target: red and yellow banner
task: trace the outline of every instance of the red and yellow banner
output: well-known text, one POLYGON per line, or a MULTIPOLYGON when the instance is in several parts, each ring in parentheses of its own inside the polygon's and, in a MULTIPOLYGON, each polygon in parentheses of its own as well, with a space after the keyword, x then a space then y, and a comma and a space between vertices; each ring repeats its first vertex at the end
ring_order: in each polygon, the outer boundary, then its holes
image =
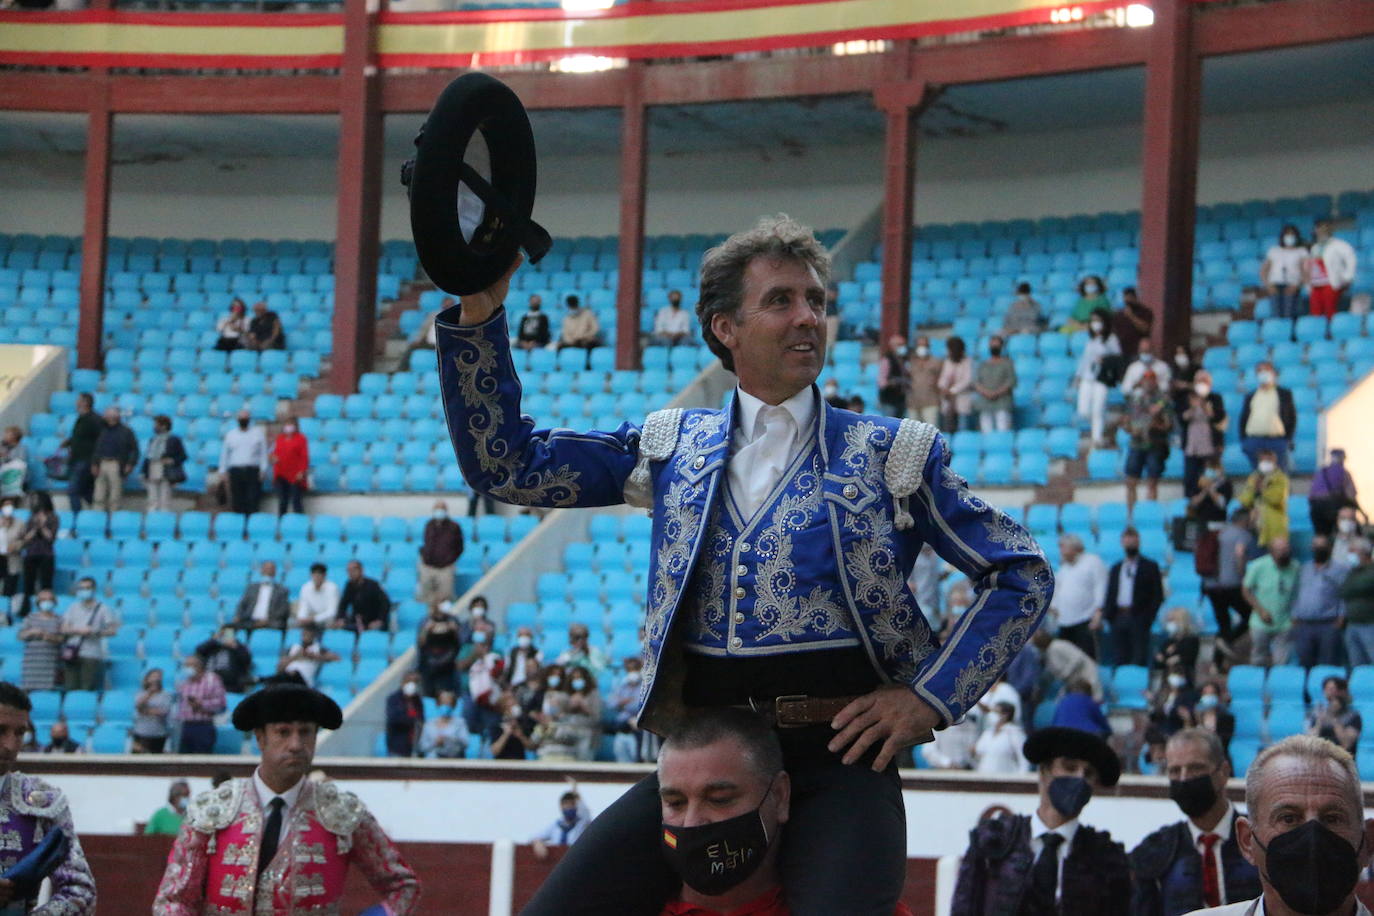
MULTIPOLYGON (((644 58, 681 57, 827 45, 850 40, 906 38, 1030 24, 1068 22, 1096 9, 1125 4, 1096 2, 1067 6, 1060 0, 682 0, 678 2, 636 2, 602 11, 569 13, 562 10, 503 10, 433 13, 382 13, 377 29, 377 50, 381 67, 479 67, 552 60, 577 55, 644 58)), ((0 12, 0 65, 253 69, 338 67, 344 46, 342 14, 246 13, 137 13, 111 10, 74 12, 0 12)))

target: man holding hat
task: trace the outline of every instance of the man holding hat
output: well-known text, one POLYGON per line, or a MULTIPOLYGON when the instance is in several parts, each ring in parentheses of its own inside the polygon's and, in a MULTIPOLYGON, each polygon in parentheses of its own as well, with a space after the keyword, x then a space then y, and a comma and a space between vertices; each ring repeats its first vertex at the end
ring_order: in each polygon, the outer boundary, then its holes
POLYGON ((952 912, 967 916, 1014 914, 1018 916, 1092 916, 1123 911, 1132 898, 1128 860, 1122 845, 1112 840, 1110 834, 1079 823, 1078 816, 1097 788, 1114 786, 1120 777, 1120 764, 1113 750, 1098 736, 1072 728, 1052 727, 1038 730, 1026 742, 1023 753, 1039 770, 1039 804, 1034 814, 989 818, 971 831, 970 842, 959 871, 952 912))
POLYGON ((191 801, 183 828, 175 842, 152 911, 155 916, 252 916, 265 913, 338 914, 349 866, 356 865, 383 899, 382 908, 388 916, 415 913, 421 892, 417 877, 358 798, 329 782, 316 784, 308 779, 319 728, 337 729, 342 723, 341 710, 331 698, 306 686, 290 683, 270 686, 248 696, 235 709, 232 720, 237 729, 254 732, 261 751, 261 763, 251 778, 231 780, 191 801))

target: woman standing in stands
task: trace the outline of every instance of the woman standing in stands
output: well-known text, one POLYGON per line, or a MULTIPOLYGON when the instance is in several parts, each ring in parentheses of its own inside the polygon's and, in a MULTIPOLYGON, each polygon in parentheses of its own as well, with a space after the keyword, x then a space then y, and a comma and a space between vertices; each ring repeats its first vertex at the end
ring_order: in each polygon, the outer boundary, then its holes
POLYGON ((309 464, 308 440, 299 430, 297 420, 288 417, 276 439, 269 457, 273 464, 274 482, 278 498, 278 513, 280 517, 289 510, 295 513, 303 513, 303 495, 306 489, 309 464))
POLYGON ((136 696, 134 702, 135 719, 132 727, 133 753, 163 753, 170 729, 169 720, 174 700, 173 694, 164 688, 162 668, 152 668, 143 675, 140 692, 136 696))
POLYGON ((946 341, 946 358, 943 363, 936 383, 941 400, 941 427, 947 434, 972 427, 973 387, 973 363, 966 353, 965 343, 961 337, 953 336, 946 341))
POLYGON ((1198 493, 1200 479, 1207 465, 1220 456, 1224 443, 1224 434, 1227 427, 1227 416, 1223 400, 1220 395, 1213 391, 1211 374, 1206 369, 1198 369, 1194 374, 1192 389, 1186 396, 1186 403, 1180 416, 1184 454, 1184 495, 1191 498, 1198 493))
POLYGON ((231 351, 239 349, 243 346, 243 339, 247 331, 246 304, 240 299, 236 297, 230 303, 228 314, 221 318, 216 326, 218 337, 215 349, 222 351, 231 351))
POLYGON ((54 543, 58 535, 59 522, 50 497, 46 492, 40 491, 32 495, 32 513, 19 538, 24 578, 22 616, 28 612, 28 606, 32 596, 43 590, 52 588, 55 570, 54 543))
POLYGON ((1304 263, 1308 253, 1300 233, 1295 225, 1287 224, 1281 229, 1277 242, 1268 249, 1260 270, 1260 281, 1267 291, 1275 317, 1295 319, 1304 313, 1300 296, 1304 263))
POLYGON ((1077 413, 1080 418, 1089 420, 1093 445, 1098 448, 1104 445, 1104 433, 1106 402, 1109 388, 1114 387, 1120 380, 1121 347, 1115 335, 1111 331, 1111 314, 1106 308, 1093 309, 1088 321, 1089 335, 1080 354, 1075 376, 1078 385, 1077 400, 1077 413))
POLYGON ((60 633, 61 618, 56 613, 56 597, 49 589, 38 592, 35 610, 24 621, 18 635, 20 641, 25 644, 21 665, 21 685, 26 691, 49 690, 56 688, 61 644, 66 640, 60 633))
POLYGON ((186 478, 184 464, 187 459, 187 453, 180 437, 171 434, 172 421, 167 415, 159 415, 154 418, 154 434, 147 447, 141 473, 147 490, 147 511, 166 511, 172 509, 172 494, 174 485, 184 482, 186 478))

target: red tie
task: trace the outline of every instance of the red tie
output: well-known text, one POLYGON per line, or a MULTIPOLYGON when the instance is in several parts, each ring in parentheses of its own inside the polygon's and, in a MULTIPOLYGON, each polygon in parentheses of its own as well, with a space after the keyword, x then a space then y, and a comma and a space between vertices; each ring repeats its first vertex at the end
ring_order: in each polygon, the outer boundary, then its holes
POLYGON ((1221 905, 1219 882, 1216 860, 1212 850, 1215 844, 1220 841, 1219 835, 1211 833, 1201 835, 1199 839, 1202 846, 1202 887, 1204 903, 1206 907, 1216 907, 1221 905))

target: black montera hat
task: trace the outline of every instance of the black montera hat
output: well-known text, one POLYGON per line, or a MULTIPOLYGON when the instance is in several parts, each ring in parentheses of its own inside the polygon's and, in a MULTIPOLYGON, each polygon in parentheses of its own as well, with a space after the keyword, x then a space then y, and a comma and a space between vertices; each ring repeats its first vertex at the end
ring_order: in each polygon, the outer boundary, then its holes
POLYGON ((232 724, 240 731, 247 732, 277 722, 313 722, 324 729, 338 729, 342 723, 342 712, 337 703, 325 694, 306 686, 290 684, 270 685, 249 695, 238 704, 232 715, 232 724))
POLYGON ((469 72, 455 79, 440 95, 416 139, 416 157, 403 168, 402 181, 409 187, 411 226, 419 259, 427 275, 442 290, 460 296, 485 290, 502 277, 522 247, 531 263, 538 262, 552 245, 549 233, 531 219, 537 175, 533 135, 527 114, 517 95, 501 81, 485 73, 469 72), (479 132, 489 154, 489 179, 470 163, 472 139, 479 132))
POLYGON ((1116 786, 1120 776, 1120 762, 1115 753, 1107 743, 1097 735, 1078 729, 1059 726, 1037 729, 1024 743, 1023 754, 1030 763, 1039 764, 1061 757, 1083 760, 1093 765, 1097 771, 1101 784, 1105 787, 1116 786))

